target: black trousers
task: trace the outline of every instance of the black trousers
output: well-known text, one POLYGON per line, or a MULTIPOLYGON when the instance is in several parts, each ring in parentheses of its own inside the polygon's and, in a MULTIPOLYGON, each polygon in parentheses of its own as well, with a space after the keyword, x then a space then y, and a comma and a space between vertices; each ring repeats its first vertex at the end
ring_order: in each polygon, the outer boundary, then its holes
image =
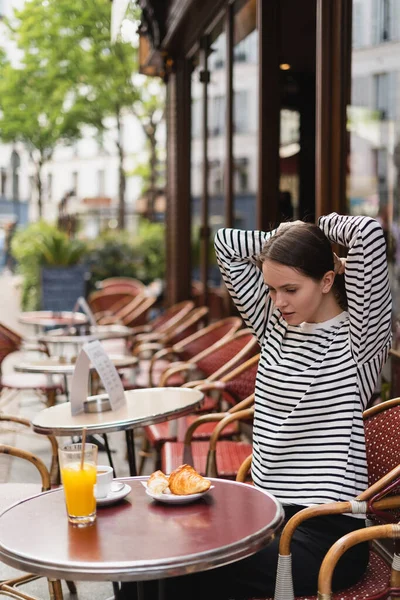
MULTIPOLYGON (((189 575, 164 579, 163 583, 165 600, 241 600, 253 598, 268 598, 274 596, 280 534, 267 547, 250 557, 225 566, 189 575)), ((324 556, 334 542, 344 535, 352 531, 364 528, 364 520, 342 515, 329 515, 309 519, 296 529, 291 544, 293 581, 295 595, 316 595, 318 574, 324 556)), ((352 548, 341 557, 334 572, 333 587, 334 591, 349 587, 360 580, 368 564, 369 547, 367 542, 352 548)), ((136 583, 123 583, 120 596, 125 600, 137 600, 136 583)), ((144 582, 145 600, 157 598, 158 583, 154 581, 144 582)), ((288 505, 285 509, 285 523, 297 512, 305 507, 288 505)))

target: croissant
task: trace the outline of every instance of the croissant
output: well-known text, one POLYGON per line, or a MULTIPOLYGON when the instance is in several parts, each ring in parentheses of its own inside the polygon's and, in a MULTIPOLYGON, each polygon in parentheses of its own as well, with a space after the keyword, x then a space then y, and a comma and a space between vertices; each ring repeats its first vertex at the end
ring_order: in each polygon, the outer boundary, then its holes
POLYGON ((169 477, 169 488, 172 494, 181 495, 189 495, 206 491, 211 487, 211 482, 207 479, 203 477, 190 465, 185 464, 180 466, 171 473, 169 477))
POLYGON ((152 492, 156 494, 161 494, 168 488, 169 482, 168 477, 161 471, 159 470, 152 473, 149 478, 147 482, 147 488, 152 492))

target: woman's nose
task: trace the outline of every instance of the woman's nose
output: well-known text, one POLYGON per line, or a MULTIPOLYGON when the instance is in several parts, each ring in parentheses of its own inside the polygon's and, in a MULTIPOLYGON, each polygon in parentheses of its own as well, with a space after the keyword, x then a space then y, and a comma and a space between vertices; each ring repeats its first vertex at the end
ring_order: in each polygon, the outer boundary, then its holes
POLYGON ((278 292, 277 292, 275 301, 275 305, 279 308, 285 306, 286 306, 287 303, 285 298, 284 295, 278 292))

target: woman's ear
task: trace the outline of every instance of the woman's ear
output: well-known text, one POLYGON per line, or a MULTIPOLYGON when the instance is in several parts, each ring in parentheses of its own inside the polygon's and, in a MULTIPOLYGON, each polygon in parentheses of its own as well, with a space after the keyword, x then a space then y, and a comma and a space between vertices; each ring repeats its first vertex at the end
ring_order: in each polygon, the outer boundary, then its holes
POLYGON ((335 276, 334 270, 330 270, 325 273, 321 281, 322 285, 321 291, 326 294, 330 291, 334 282, 335 276))

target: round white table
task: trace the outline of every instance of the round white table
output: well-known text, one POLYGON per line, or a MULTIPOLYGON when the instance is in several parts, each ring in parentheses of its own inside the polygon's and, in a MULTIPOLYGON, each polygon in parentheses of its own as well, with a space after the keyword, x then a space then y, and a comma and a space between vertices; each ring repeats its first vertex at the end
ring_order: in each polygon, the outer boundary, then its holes
POLYGON ((26 311, 21 313, 19 317, 19 322, 30 325, 43 328, 46 327, 64 327, 85 325, 88 321, 88 316, 81 312, 65 311, 57 312, 40 310, 38 311, 26 311))
MULTIPOLYGON (((204 395, 201 391, 195 389, 180 387, 167 387, 165 388, 149 388, 125 391, 126 405, 115 412, 111 410, 97 413, 81 413, 75 416, 71 415, 71 407, 69 403, 60 404, 40 411, 31 422, 35 432, 49 435, 64 436, 81 435, 84 427, 89 435, 98 433, 105 434, 118 431, 125 431, 128 455, 129 471, 132 476, 137 475, 136 466, 133 429, 137 427, 165 421, 190 414, 196 408, 201 405, 204 395)), ((109 397, 104 394, 98 397, 109 397)))

